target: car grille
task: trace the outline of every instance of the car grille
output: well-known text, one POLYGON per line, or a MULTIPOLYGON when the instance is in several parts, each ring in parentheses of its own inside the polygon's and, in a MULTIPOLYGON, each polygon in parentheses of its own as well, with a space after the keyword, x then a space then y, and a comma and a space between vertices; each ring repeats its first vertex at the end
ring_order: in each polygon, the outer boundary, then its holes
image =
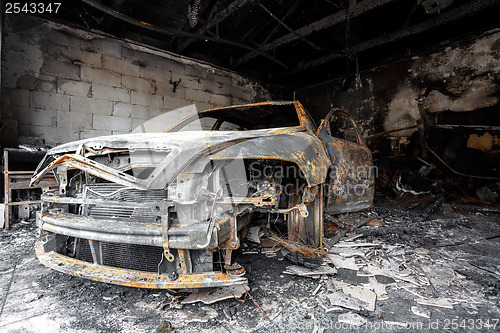
POLYGON ((76 259, 91 263, 93 263, 93 260, 90 247, 88 240, 70 237, 64 235, 56 234, 56 239, 57 247, 56 252, 67 256, 76 258, 76 259), (74 245, 76 241, 76 246, 74 245))
MULTIPOLYGON (((85 198, 115 201, 135 202, 139 203, 160 201, 167 198, 167 190, 139 190, 126 187, 118 184, 106 183, 96 184, 86 185, 84 191, 85 198)), ((107 205, 83 205, 83 215, 99 218, 132 218, 138 221, 146 222, 150 222, 155 219, 155 215, 151 209, 138 207, 133 208, 129 207, 119 207, 107 205)))
POLYGON ((126 187, 122 185, 113 183, 100 183, 96 184, 85 185, 84 194, 85 192, 87 198, 102 199, 123 201, 136 202, 146 202, 162 200, 166 197, 166 190, 140 190, 126 187))

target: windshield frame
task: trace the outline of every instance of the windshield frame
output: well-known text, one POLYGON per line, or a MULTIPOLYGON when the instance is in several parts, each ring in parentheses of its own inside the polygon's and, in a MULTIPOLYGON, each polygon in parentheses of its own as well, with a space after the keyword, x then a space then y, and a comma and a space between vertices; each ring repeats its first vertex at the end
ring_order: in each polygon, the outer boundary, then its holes
MULTIPOLYGON (((313 120, 309 114, 298 101, 280 101, 276 102, 265 102, 233 106, 215 108, 204 110, 189 116, 181 120, 175 124, 165 131, 165 133, 179 132, 182 128, 189 124, 197 119, 213 116, 213 113, 220 110, 231 109, 235 110, 233 111, 238 113, 238 109, 243 108, 268 106, 277 105, 293 105, 295 109, 299 123, 298 125, 290 126, 285 126, 271 127, 267 129, 270 129, 284 127, 293 127, 302 126, 308 131, 315 133, 316 129, 316 125, 313 120)), ((243 131, 237 131, 240 132, 245 132, 243 131)))

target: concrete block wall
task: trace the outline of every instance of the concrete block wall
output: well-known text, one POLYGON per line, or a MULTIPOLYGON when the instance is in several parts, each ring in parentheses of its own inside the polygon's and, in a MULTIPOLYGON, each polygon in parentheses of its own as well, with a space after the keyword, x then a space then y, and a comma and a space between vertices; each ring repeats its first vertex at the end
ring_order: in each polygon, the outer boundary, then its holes
POLYGON ((193 104, 200 110, 214 107, 268 100, 272 97, 265 87, 229 71, 145 46, 130 43, 107 36, 86 32, 55 23, 26 16, 11 16, 4 20, 2 54, 2 125, 9 127, 4 133, 2 145, 6 146, 39 138, 44 140, 44 144, 51 146, 75 140, 98 136, 130 132, 145 121, 178 108, 193 104), (175 91, 171 82, 181 80, 175 91))

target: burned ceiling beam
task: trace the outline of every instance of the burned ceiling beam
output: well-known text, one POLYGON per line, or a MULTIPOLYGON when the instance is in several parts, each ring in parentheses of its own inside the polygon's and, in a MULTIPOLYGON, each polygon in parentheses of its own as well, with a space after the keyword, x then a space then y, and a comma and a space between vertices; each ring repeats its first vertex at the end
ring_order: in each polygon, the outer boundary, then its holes
MULTIPOLYGON (((246 5, 246 4, 252 0, 236 0, 231 3, 224 9, 214 15, 208 21, 204 27, 205 29, 199 28, 196 33, 202 34, 204 31, 208 30, 217 25, 225 20, 234 13, 246 5)), ((181 44, 177 52, 181 52, 189 46, 196 40, 190 39, 181 44)), ((220 6, 216 6, 216 10, 220 6)))
MULTIPOLYGON (((290 6, 286 13, 283 15, 282 20, 285 21, 291 14, 295 12, 296 8, 299 6, 302 1, 303 0, 298 0, 294 2, 292 6, 290 6)), ((279 23, 275 25, 275 26, 269 33, 265 40, 264 39, 263 44, 265 44, 269 42, 274 36, 281 26, 279 23)))
POLYGON ((416 3, 412 6, 412 7, 403 25, 403 28, 408 27, 410 24, 420 4, 416 3))
MULTIPOLYGON (((112 3, 112 8, 114 8, 116 10, 121 11, 125 4, 126 0, 113 0, 112 3)), ((105 30, 111 29, 113 26, 115 22, 115 20, 116 19, 112 18, 111 19, 103 21, 103 26, 105 30)))
MULTIPOLYGON (((282 46, 299 39, 298 35, 305 37, 315 32, 323 30, 345 21, 347 18, 346 12, 342 10, 340 11, 314 22, 296 30, 295 33, 290 33, 274 40, 273 41, 263 45, 261 49, 264 51, 268 51, 282 46)), ((385 5, 398 0, 366 0, 357 4, 354 11, 348 17, 353 18, 385 5)), ((235 62, 234 66, 236 67, 240 66, 256 57, 256 54, 247 54, 235 62)))
POLYGON ((223 10, 216 14, 214 18, 207 23, 206 28, 209 29, 225 20, 234 13, 243 7, 248 3, 252 1, 250 0, 236 0, 231 3, 223 10))
POLYGON ((304 71, 346 56, 348 51, 351 55, 380 46, 408 37, 428 31, 439 26, 444 25, 463 18, 493 6, 500 4, 500 0, 478 0, 466 4, 452 10, 447 11, 421 23, 401 29, 385 35, 351 46, 349 50, 345 49, 339 54, 328 55, 306 63, 283 73, 279 77, 284 78, 296 73, 304 71))
POLYGON ((339 4, 333 1, 329 0, 325 0, 326 2, 335 7, 339 9, 342 9, 345 8, 340 5, 342 4, 339 4))
MULTIPOLYGON (((297 32, 303 36, 309 35, 317 31, 320 31, 333 26, 346 20, 346 14, 343 10, 312 23, 297 30, 297 32)), ((353 18, 380 7, 391 3, 398 0, 366 0, 356 4, 354 11, 349 14, 349 18, 353 18)), ((287 44, 298 39, 297 35, 288 34, 279 38, 268 44, 268 46, 264 46, 264 50, 271 49, 287 44)))
MULTIPOLYGON (((250 37, 262 31, 267 31, 267 28, 271 25, 272 21, 269 21, 268 23, 261 25, 256 25, 258 24, 253 25, 251 29, 248 30, 245 34, 241 35, 239 39, 238 40, 239 42, 248 41, 251 45, 251 39, 250 37)), ((230 65, 231 63, 232 55, 236 48, 232 47, 225 53, 229 55, 230 61, 230 65)))
POLYGON ((236 46, 250 51, 258 53, 285 68, 288 68, 288 66, 274 57, 266 53, 241 43, 217 37, 207 36, 165 27, 156 26, 150 23, 135 19, 107 7, 93 0, 80 0, 83 2, 111 16, 133 25, 162 34, 179 37, 191 38, 236 46))
POLYGON ((301 40, 312 47, 313 48, 320 51, 331 52, 330 50, 327 50, 319 46, 318 46, 303 36, 301 35, 296 31, 291 28, 285 23, 281 20, 260 2, 255 3, 268 14, 282 26, 291 33, 293 34, 301 40))
MULTIPOLYGON (((266 23, 260 25, 256 24, 243 35, 239 39, 240 42, 249 40, 250 36, 254 36, 258 33, 265 32, 269 31, 269 28, 273 26, 272 30, 267 33, 266 40, 262 44, 266 43, 269 40, 274 37, 274 34, 282 28, 281 24, 277 23, 273 25, 274 21, 270 20, 266 23)), ((283 16, 282 20, 284 20, 295 12, 295 11, 302 2, 304 0, 296 0, 287 10, 283 16)), ((233 55, 235 52, 236 47, 231 47, 227 53, 229 56, 229 67, 232 67, 232 64, 235 58, 233 55)), ((264 69, 261 70, 265 71, 264 69)))

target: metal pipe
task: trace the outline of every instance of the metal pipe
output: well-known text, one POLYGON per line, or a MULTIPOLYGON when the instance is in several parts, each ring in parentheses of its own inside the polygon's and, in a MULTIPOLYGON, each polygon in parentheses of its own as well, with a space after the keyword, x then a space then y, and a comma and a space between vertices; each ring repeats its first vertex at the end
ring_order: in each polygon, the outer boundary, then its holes
MULTIPOLYGON (((150 237, 161 237, 161 227, 159 224, 154 226, 135 222, 118 221, 109 219, 100 219, 98 220, 91 217, 81 216, 64 213, 58 213, 54 214, 47 214, 41 217, 41 220, 44 226, 48 224, 69 229, 76 229, 101 233, 150 237)), ((187 232, 182 233, 187 235, 187 232)))
POLYGON ((416 125, 412 125, 403 128, 395 129, 378 133, 370 135, 365 137, 365 139, 372 139, 378 137, 383 136, 387 134, 398 132, 406 130, 413 129, 419 127, 416 125))
POLYGON ((161 236, 131 235, 119 234, 115 234, 91 231, 79 229, 75 229, 59 226, 45 222, 43 225, 43 230, 49 231, 58 234, 85 239, 105 242, 120 243, 143 245, 154 246, 162 247, 162 240, 161 236))
POLYGON ((465 125, 445 124, 429 124, 426 126, 430 127, 444 129, 466 129, 482 131, 500 131, 500 126, 482 125, 465 125))
POLYGON ((462 176, 472 178, 490 180, 500 180, 500 178, 498 177, 481 176, 466 174, 460 172, 455 170, 450 166, 435 153, 431 148, 426 145, 425 144, 426 149, 439 161, 452 172, 460 176, 462 176))
POLYGON ((307 217, 309 214, 306 205, 303 203, 301 203, 297 205, 287 209, 276 209, 268 211, 271 213, 275 213, 282 214, 286 215, 294 211, 299 211, 299 212, 303 218, 307 217))

